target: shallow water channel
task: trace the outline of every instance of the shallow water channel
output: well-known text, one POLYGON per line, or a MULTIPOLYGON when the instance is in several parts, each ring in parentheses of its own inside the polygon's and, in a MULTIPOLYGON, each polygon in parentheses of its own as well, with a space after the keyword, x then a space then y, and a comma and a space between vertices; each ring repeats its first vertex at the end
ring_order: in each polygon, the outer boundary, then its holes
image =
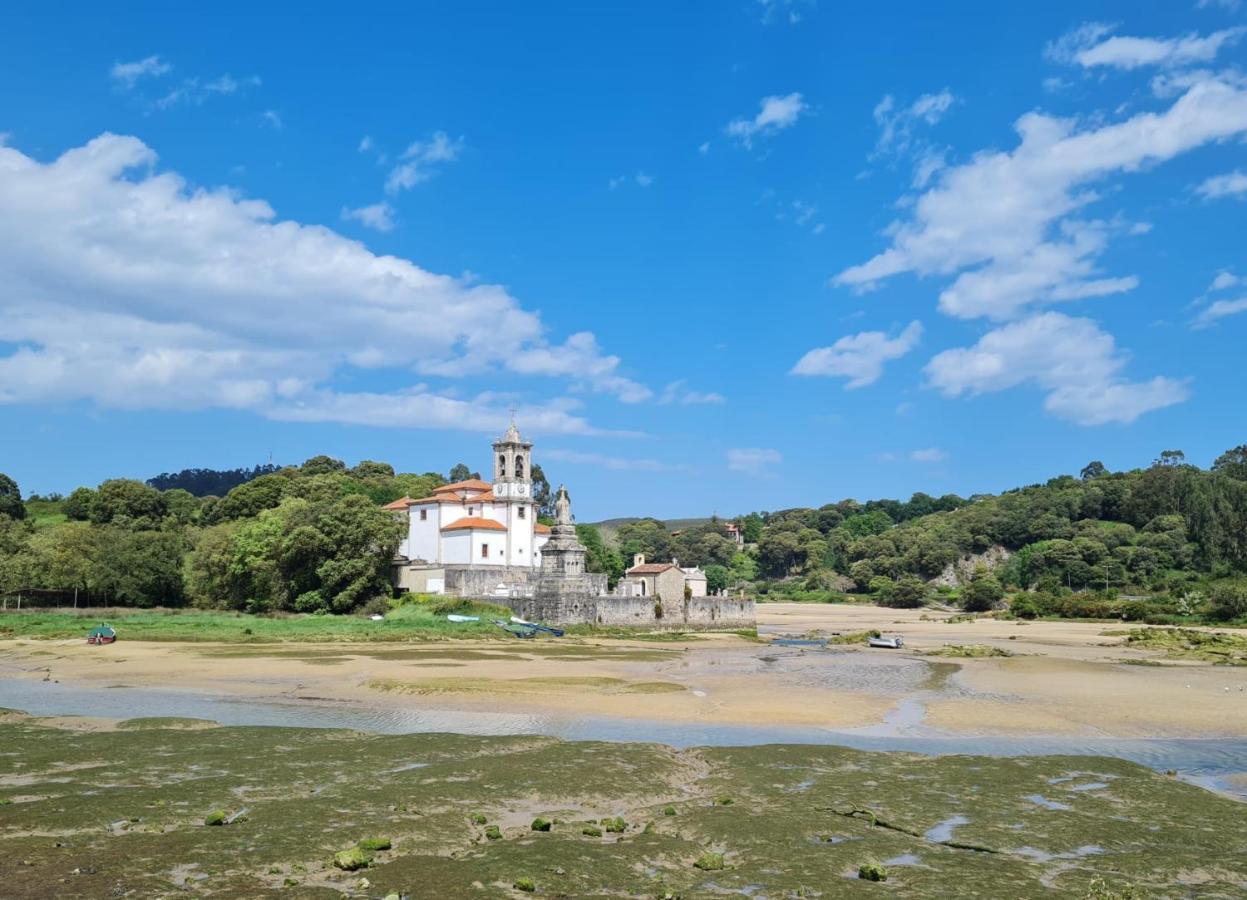
POLYGON ((1126 759, 1160 771, 1176 770, 1183 779, 1247 799, 1247 787, 1227 781, 1228 776, 1247 772, 1247 739, 1132 739, 1081 737, 1016 737, 948 734, 920 728, 921 734, 893 728, 838 730, 809 727, 716 725, 578 715, 465 711, 362 705, 356 702, 254 700, 168 689, 72 685, 15 678, 0 679, 0 707, 22 710, 37 716, 85 716, 115 719, 150 717, 187 717, 211 720, 221 724, 345 729, 388 734, 445 732, 482 735, 542 734, 572 740, 656 742, 682 748, 693 746, 742 746, 775 743, 839 745, 864 750, 1003 756, 1034 755, 1097 755, 1126 759))

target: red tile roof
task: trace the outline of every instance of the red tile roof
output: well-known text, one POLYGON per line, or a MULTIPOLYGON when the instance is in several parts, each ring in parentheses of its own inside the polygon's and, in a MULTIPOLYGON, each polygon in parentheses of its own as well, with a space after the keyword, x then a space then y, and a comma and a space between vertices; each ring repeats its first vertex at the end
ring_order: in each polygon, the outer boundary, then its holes
POLYGON ((677 568, 673 563, 650 563, 632 567, 626 570, 625 574, 630 575, 644 575, 659 574, 673 568, 677 568))
POLYGON ((478 479, 471 479, 463 481, 457 482, 445 485, 434 490, 434 495, 445 494, 443 493, 466 491, 490 491, 492 486, 488 483, 478 479))
POLYGON ((411 502, 415 502, 410 498, 405 496, 385 505, 381 508, 388 510, 405 510, 411 502))
POLYGON ((552 531, 550 527, 539 522, 534 525, 534 532, 538 534, 550 534, 552 531))
POLYGON ((442 527, 441 531, 472 529, 499 531, 507 531, 506 526, 494 520, 480 517, 464 517, 442 527))

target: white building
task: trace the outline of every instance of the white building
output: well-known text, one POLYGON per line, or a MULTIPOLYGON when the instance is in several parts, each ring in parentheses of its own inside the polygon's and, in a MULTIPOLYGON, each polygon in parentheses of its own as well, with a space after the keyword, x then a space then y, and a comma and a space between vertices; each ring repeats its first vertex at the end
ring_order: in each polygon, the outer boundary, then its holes
POLYGON ((407 535, 400 545, 397 565, 411 577, 399 576, 400 587, 438 594, 447 588, 445 566, 502 571, 512 568, 531 570, 540 565, 540 550, 550 536, 550 528, 537 522, 538 509, 532 495, 531 464, 532 443, 523 440, 513 422, 503 437, 493 444, 493 484, 476 479, 445 485, 426 498, 400 500, 386 506, 407 519, 407 535))

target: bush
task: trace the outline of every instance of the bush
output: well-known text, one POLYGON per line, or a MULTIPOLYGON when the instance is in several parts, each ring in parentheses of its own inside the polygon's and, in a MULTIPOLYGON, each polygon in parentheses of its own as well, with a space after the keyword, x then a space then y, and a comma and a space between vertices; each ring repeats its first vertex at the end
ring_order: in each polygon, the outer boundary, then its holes
POLYGON ((627 823, 620 817, 603 819, 601 822, 607 833, 624 833, 627 828, 627 823))
POLYGON ((1247 583, 1242 582, 1220 584, 1213 588, 1210 595, 1209 612, 1210 617, 1219 621, 1229 621, 1241 618, 1247 617, 1247 583))
POLYGON ((963 607, 966 611, 975 612, 983 612, 991 610, 1003 597, 1003 588, 997 578, 985 569, 981 568, 976 571, 969 584, 962 587, 960 594, 963 607))
POLYGON ((549 832, 552 826, 551 822, 542 817, 536 817, 531 824, 531 830, 535 832, 549 832))
POLYGON ((490 825, 485 828, 485 835, 487 839, 492 841, 501 840, 503 836, 499 826, 495 825, 490 825))
POLYGON ((520 877, 515 880, 513 887, 519 891, 531 893, 536 891, 536 885, 534 880, 529 877, 520 877))
POLYGON ((880 596, 880 604, 893 608, 918 608, 925 604, 929 588, 925 582, 914 576, 908 575, 902 577, 891 586, 890 591, 880 596))
POLYGON ((1010 602, 1009 609, 1010 613, 1018 618, 1025 619, 1035 619, 1041 614, 1039 606, 1031 597, 1024 595, 1020 595, 1012 598, 1010 602))

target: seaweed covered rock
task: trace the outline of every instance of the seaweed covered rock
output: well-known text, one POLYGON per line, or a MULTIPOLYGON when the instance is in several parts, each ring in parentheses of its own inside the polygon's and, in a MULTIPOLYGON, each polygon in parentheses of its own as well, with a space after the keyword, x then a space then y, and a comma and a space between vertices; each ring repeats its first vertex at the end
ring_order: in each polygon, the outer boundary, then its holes
POLYGON ((226 823, 227 813, 223 810, 213 810, 206 815, 204 821, 204 826, 222 826, 226 823))
POLYGON ((587 825, 582 830, 582 835, 598 838, 602 837, 603 833, 602 829, 594 825, 587 825))
POLYGON ((492 841, 501 840, 503 836, 499 826, 495 825, 490 825, 485 828, 485 835, 487 839, 492 841))
POLYGON ((536 885, 534 880, 529 877, 520 877, 515 880, 513 887, 517 890, 524 892, 531 893, 536 891, 536 885))
POLYGON ((372 853, 357 846, 346 850, 340 851, 334 855, 333 862, 334 866, 345 871, 355 871, 368 866, 372 861, 372 853))
POLYGON ((390 838, 374 838, 361 839, 357 845, 359 849, 370 852, 391 850, 392 845, 390 838))
POLYGON ((624 833, 628 827, 626 822, 620 817, 601 819, 601 823, 607 833, 624 833))
POLYGON ((715 871, 722 870, 725 866, 724 857, 722 853, 706 851, 693 863, 694 867, 706 871, 715 871))
POLYGON ((859 879, 875 882, 882 882, 887 880, 887 870, 882 864, 875 862, 870 862, 859 865, 858 876, 859 879))
POLYGON ((552 825, 550 821, 542 817, 536 817, 531 824, 531 830, 535 832, 550 832, 552 825))

